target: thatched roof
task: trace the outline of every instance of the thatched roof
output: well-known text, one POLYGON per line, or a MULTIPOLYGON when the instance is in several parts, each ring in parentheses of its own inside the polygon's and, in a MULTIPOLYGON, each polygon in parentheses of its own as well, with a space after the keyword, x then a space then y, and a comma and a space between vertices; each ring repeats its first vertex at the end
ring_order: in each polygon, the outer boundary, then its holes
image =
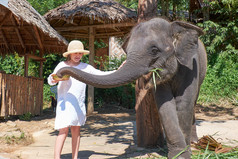
POLYGON ((67 46, 67 41, 55 31, 43 17, 25 0, 1 0, 0 5, 0 54, 3 55, 14 52, 15 51, 21 55, 28 53, 34 52, 37 50, 42 50, 43 53, 56 53, 65 51, 67 46))
POLYGON ((137 15, 136 12, 122 5, 117 2, 110 0, 73 0, 52 10, 45 14, 44 16, 49 23, 63 36, 69 39, 78 38, 88 38, 88 27, 94 27, 96 34, 96 38, 105 38, 111 36, 122 36, 130 31, 131 28, 136 22, 137 15))

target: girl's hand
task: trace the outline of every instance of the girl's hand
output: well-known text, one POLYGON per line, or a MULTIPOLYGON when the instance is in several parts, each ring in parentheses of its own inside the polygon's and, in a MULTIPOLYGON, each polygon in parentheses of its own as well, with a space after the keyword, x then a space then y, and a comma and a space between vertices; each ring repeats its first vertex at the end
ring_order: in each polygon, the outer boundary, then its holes
POLYGON ((55 84, 59 82, 59 80, 55 80, 53 76, 51 74, 50 78, 52 83, 55 84))

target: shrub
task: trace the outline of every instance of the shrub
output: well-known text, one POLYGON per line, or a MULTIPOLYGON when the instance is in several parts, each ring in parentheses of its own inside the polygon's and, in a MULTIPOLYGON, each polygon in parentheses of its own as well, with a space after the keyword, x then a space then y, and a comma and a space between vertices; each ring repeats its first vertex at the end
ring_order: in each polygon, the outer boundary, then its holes
MULTIPOLYGON (((95 88, 95 105, 100 107, 103 104, 117 104, 122 106, 126 108, 134 108, 135 102, 135 85, 134 83, 130 83, 119 87, 105 89, 95 88)), ((122 56, 121 58, 109 57, 107 56, 106 58, 107 60, 103 62, 103 68, 105 71, 116 70, 122 63, 126 58, 126 56, 122 56)))
POLYGON ((211 13, 217 16, 216 21, 207 21, 201 24, 197 24, 201 27, 203 27, 206 34, 200 37, 205 44, 208 56, 208 65, 207 74, 203 84, 202 85, 199 98, 199 102, 209 102, 216 103, 221 100, 228 100, 233 104, 238 105, 238 68, 238 26, 237 28, 238 20, 237 16, 238 7, 237 9, 238 3, 232 3, 235 1, 227 1, 225 0, 220 2, 216 1, 211 2, 211 13))

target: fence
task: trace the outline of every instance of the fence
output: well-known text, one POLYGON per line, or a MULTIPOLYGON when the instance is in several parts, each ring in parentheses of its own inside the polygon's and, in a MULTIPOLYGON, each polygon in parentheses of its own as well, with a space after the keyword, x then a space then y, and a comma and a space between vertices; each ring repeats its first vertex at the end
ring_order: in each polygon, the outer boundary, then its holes
POLYGON ((27 113, 31 113, 33 115, 40 115, 42 111, 43 105, 43 83, 44 83, 43 79, 41 79, 33 77, 25 77, 8 74, 2 73, 0 73, 0 117, 2 117, 6 118, 10 115, 22 115, 27 113))

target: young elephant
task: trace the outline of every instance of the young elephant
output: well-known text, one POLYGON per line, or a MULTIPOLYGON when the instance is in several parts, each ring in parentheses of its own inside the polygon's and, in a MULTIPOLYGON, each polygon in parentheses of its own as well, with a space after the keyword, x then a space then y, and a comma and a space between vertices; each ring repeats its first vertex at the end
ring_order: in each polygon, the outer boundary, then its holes
MULTIPOLYGON (((56 75, 61 76, 67 74, 81 81, 96 87, 105 88, 116 87, 132 81, 148 73, 153 69, 158 68, 157 72, 160 76, 156 78, 156 90, 151 79, 152 86, 151 89, 154 89, 157 106, 166 137, 168 149, 168 158, 171 158, 186 148, 190 144, 191 132, 194 114, 194 106, 196 103, 200 87, 205 76, 207 63, 205 47, 197 37, 203 33, 198 27, 184 22, 180 22, 176 21, 171 23, 161 18, 155 18, 148 21, 140 23, 133 28, 125 46, 125 51, 127 55, 126 63, 122 67, 122 68, 111 74, 104 76, 98 76, 86 73, 82 71, 72 68, 62 68, 56 75)), ((179 158, 190 158, 190 147, 185 152, 180 155, 179 158)))

